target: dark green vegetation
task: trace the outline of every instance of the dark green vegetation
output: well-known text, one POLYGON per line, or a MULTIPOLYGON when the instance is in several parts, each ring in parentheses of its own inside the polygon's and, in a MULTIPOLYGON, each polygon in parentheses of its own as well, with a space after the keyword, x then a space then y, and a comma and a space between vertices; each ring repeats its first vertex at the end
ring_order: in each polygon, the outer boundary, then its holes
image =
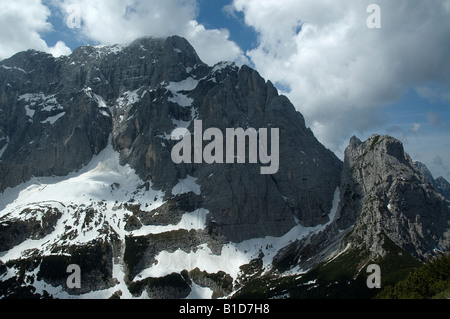
POLYGON ((401 283, 411 274, 422 273, 422 263, 393 243, 388 237, 383 234, 384 238, 383 248, 387 252, 384 256, 371 261, 366 249, 352 248, 348 249, 332 260, 323 263, 303 275, 280 276, 276 271, 256 276, 247 280, 233 297, 238 299, 247 298, 283 298, 306 299, 368 299, 377 297, 384 298, 403 298, 400 292, 411 291, 412 298, 420 297, 429 298, 436 296, 441 298, 447 296, 449 292, 450 260, 447 256, 435 266, 424 272, 430 277, 435 277, 434 281, 430 279, 414 279, 406 280, 411 287, 401 283), (368 289, 366 282, 368 277, 367 268, 369 264, 378 264, 381 269, 381 289, 368 289), (447 295, 438 295, 441 291, 446 291, 447 295), (395 286, 398 282, 399 287, 395 286))
POLYGON ((428 262, 411 273, 404 279, 400 281, 394 286, 388 286, 375 297, 381 299, 432 299, 430 298, 446 299, 450 298, 450 255, 445 255, 441 257, 428 262))

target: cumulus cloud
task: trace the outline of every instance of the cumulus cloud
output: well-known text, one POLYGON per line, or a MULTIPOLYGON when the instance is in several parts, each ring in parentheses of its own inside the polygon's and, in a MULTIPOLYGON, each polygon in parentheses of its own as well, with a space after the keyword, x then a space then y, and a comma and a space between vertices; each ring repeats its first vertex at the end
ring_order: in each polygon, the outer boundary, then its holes
POLYGON ((52 13, 60 15, 66 25, 81 42, 94 42, 100 44, 127 43, 143 36, 164 37, 172 35, 178 35, 186 37, 196 49, 201 59, 206 63, 211 65, 223 60, 234 61, 240 64, 247 63, 245 55, 235 42, 229 40, 229 31, 225 29, 207 29, 196 21, 198 14, 198 0, 154 0, 150 1, 132 0, 22 0, 15 1, 0 0, 0 40, 2 44, 0 48, 0 59, 6 58, 16 53, 30 48, 51 53, 56 56, 71 54, 71 50, 64 42, 58 41, 55 46, 49 47, 42 37, 43 33, 52 31, 53 27, 48 20, 52 13), (50 7, 61 12, 50 11, 50 7))
POLYGON ((52 30, 52 25, 47 21, 51 14, 47 6, 43 5, 41 1, 31 0, 20 0, 14 1, 4 0, 0 0, 0 55, 0 60, 7 58, 20 51, 30 49, 34 49, 51 53, 56 56, 68 54, 72 51, 67 47, 64 42, 58 42, 55 46, 51 47, 42 39, 41 34, 52 30))
POLYGON ((381 9, 381 29, 371 29, 367 27, 368 12, 367 8, 373 1, 333 0, 234 0, 233 9, 244 14, 246 24, 253 27, 259 35, 259 46, 246 53, 262 75, 286 89, 286 93, 298 110, 304 114, 308 124, 323 143, 335 151, 339 151, 352 134, 367 132, 386 120, 383 108, 399 99, 407 88, 425 86, 429 83, 450 83, 450 75, 450 0, 425 1, 417 0, 376 0, 381 9))
POLYGON ((79 37, 102 44, 125 43, 130 42, 142 36, 164 37, 174 35, 184 36, 195 48, 201 59, 208 64, 214 64, 223 60, 242 61, 244 56, 243 52, 233 41, 229 40, 229 32, 225 29, 207 29, 195 20, 198 14, 198 4, 196 0, 154 0, 150 1, 128 0, 65 0, 61 1, 54 1, 66 15, 66 20, 73 12, 74 6, 78 6, 81 17, 81 28, 77 30, 79 37))

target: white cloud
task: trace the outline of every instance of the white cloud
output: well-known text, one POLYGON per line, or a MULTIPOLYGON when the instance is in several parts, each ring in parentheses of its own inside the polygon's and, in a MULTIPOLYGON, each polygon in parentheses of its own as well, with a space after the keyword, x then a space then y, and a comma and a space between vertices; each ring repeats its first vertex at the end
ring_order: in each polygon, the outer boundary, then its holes
POLYGON ((4 0, 0 0, 0 44, 0 60, 7 58, 20 51, 30 49, 34 49, 54 54, 58 56, 62 54, 66 54, 70 53, 70 49, 62 42, 58 42, 54 47, 49 47, 46 42, 42 39, 41 34, 52 30, 52 25, 47 21, 51 13, 49 9, 39 1, 33 0, 20 0, 14 1, 4 0))
POLYGON ((241 65, 248 62, 242 50, 233 42, 228 40, 229 36, 229 31, 225 29, 217 30, 219 29, 208 30, 202 25, 197 23, 194 19, 189 22, 189 27, 185 29, 185 33, 184 35, 194 47, 202 60, 206 63, 212 65, 218 62, 225 61, 234 61, 238 64, 241 65))
POLYGON ((174 35, 184 36, 195 48, 201 59, 208 64, 214 64, 223 60, 240 61, 244 55, 237 45, 229 39, 229 32, 225 29, 207 29, 195 20, 198 14, 198 5, 196 0, 154 0, 150 1, 128 0, 65 0, 54 2, 60 5, 62 10, 66 15, 66 20, 72 10, 68 10, 69 6, 79 5, 81 16, 81 27, 78 31, 79 35, 87 39, 102 44, 125 43, 130 42, 142 36, 164 37, 174 35))
POLYGON ((376 0, 381 9, 381 29, 368 29, 366 22, 370 14, 366 9, 374 1, 334 0, 233 0, 234 9, 244 13, 246 24, 253 27, 259 34, 259 46, 247 53, 257 70, 266 78, 291 89, 287 94, 299 111, 303 113, 308 124, 322 142, 333 150, 339 152, 350 136, 356 132, 362 134, 384 122, 383 107, 399 99, 407 88, 421 86, 431 83, 450 83, 450 0, 425 1, 417 0, 376 0))
POLYGON ((60 41, 58 41, 55 45, 55 46, 48 48, 47 52, 48 52, 54 56, 57 57, 64 55, 70 55, 72 51, 71 50, 70 48, 66 46, 64 42, 60 41))
MULTIPOLYGON (((247 61, 243 52, 233 41, 229 40, 229 31, 225 29, 207 29, 195 20, 198 14, 198 5, 197 0, 154 0, 150 1, 132 0, 48 0, 44 3, 50 4, 52 9, 59 8, 63 14, 64 22, 71 21, 77 21, 73 14, 80 13, 81 28, 71 28, 74 34, 83 42, 96 42, 100 44, 127 43, 143 36, 165 37, 172 35, 185 36, 195 48, 201 59, 206 63, 211 65, 224 60, 236 61, 241 64, 247 61)), ((0 48, 0 59, 6 58, 16 53, 30 48, 51 53, 56 56, 70 54, 70 50, 63 41, 58 41, 55 46, 49 47, 41 35, 52 30, 53 26, 48 22, 51 12, 48 6, 44 5, 41 0, 20 0, 16 1, 0 0, 0 40, 2 44, 0 48)))

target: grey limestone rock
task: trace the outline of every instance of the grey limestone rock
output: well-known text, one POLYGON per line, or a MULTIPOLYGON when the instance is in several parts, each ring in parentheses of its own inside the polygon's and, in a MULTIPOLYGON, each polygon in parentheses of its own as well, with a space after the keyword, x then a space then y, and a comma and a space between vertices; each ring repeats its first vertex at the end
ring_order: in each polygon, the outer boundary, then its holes
POLYGON ((443 196, 437 192, 429 181, 429 175, 422 172, 405 152, 401 142, 389 136, 374 135, 364 142, 353 136, 345 152, 345 158, 341 176, 340 199, 335 219, 322 231, 293 242, 279 251, 273 262, 274 268, 283 271, 299 265, 302 269, 311 269, 350 247, 368 252, 368 259, 373 260, 386 254, 384 247, 386 237, 417 259, 424 260, 443 252, 448 252, 450 248, 450 209, 443 196))
POLYGON ((435 180, 436 186, 436 190, 442 194, 446 199, 449 203, 450 201, 450 184, 446 179, 441 176, 436 179, 435 180))
POLYGON ((450 184, 445 178, 441 176, 435 179, 434 178, 431 173, 428 169, 426 165, 420 162, 416 161, 415 160, 414 164, 417 168, 424 176, 425 180, 433 186, 437 192, 438 192, 443 196, 445 197, 447 201, 450 201, 450 184))
POLYGON ((400 141, 388 136, 374 135, 363 143, 354 137, 345 153, 345 161, 341 189, 342 195, 338 223, 340 229, 347 229, 355 221, 352 233, 348 240, 366 246, 373 255, 383 255, 382 240, 381 232, 385 234, 396 244, 417 258, 425 259, 435 255, 435 250, 448 251, 450 243, 449 231, 450 211, 443 197, 427 182, 427 178, 419 171, 405 152, 400 141))

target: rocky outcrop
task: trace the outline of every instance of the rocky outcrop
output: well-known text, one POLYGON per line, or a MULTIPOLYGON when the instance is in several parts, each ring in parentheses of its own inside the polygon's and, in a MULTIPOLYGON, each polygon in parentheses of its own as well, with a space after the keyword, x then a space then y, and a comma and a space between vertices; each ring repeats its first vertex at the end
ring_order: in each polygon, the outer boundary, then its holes
POLYGON ((414 164, 420 172, 424 176, 425 180, 433 186, 437 192, 438 192, 443 196, 445 197, 447 201, 450 201, 450 184, 445 178, 441 176, 435 179, 433 177, 431 173, 428 169, 426 165, 420 162, 416 161, 415 160, 414 164))
POLYGON ((444 196, 449 203, 450 201, 450 184, 446 179, 441 176, 436 179, 435 178, 436 190, 444 196))
POLYGON ((28 239, 37 240, 44 238, 47 235, 54 231, 58 220, 61 216, 61 212, 56 208, 42 207, 33 210, 28 208, 23 210, 20 214, 21 218, 10 218, 9 215, 0 217, 0 252, 6 251, 23 242, 28 239))
POLYGON ((450 218, 450 211, 443 197, 430 185, 412 162, 409 156, 405 153, 401 142, 391 137, 375 135, 363 142, 354 137, 346 151, 341 189, 342 196, 337 224, 340 229, 347 229, 355 221, 351 235, 346 240, 355 245, 365 247, 374 255, 383 255, 382 240, 382 233, 389 237, 393 242, 415 257, 425 260, 435 254, 435 250, 446 251, 450 248, 449 226, 450 218))

